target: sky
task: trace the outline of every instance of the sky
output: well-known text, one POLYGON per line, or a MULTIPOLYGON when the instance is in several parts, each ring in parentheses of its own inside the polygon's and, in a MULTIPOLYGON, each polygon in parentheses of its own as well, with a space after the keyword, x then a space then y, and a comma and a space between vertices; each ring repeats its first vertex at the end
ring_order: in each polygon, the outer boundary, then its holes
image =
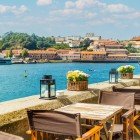
POLYGON ((129 39, 135 36, 140 36, 140 0, 0 0, 0 36, 7 32, 11 31, 16 32, 22 32, 31 34, 34 33, 40 36, 62 36, 79 35, 83 36, 87 33, 91 32, 98 36, 100 35, 104 38, 120 39, 129 39))

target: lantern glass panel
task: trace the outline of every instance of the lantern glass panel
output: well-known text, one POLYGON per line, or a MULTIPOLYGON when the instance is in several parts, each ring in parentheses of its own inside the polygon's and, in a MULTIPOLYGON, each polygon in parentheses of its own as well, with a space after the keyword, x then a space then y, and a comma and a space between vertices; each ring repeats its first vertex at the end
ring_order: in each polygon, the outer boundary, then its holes
POLYGON ((115 80, 116 78, 115 74, 111 74, 110 77, 110 82, 115 83, 117 81, 115 80))
POLYGON ((41 84, 41 97, 43 98, 44 97, 48 98, 48 85, 44 82, 42 83, 41 84))
POLYGON ((50 92, 52 97, 54 97, 56 95, 55 84, 51 85, 50 86, 50 92))
POLYGON ((116 69, 111 69, 111 71, 109 73, 109 82, 112 83, 117 83, 118 81, 118 71, 117 73, 116 69))

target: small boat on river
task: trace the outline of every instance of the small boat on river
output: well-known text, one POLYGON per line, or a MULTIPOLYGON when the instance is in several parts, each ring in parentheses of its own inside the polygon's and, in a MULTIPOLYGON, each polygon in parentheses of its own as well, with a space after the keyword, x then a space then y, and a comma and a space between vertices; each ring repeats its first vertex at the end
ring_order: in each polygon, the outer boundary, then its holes
POLYGON ((10 65, 11 63, 11 59, 2 57, 0 55, 0 65, 10 65))

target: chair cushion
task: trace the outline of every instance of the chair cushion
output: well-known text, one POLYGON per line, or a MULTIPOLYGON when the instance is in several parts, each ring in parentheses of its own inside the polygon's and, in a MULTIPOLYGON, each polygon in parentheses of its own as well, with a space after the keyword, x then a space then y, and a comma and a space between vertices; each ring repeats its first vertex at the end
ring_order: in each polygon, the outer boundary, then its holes
MULTIPOLYGON (((123 124, 116 124, 114 125, 113 134, 119 133, 122 133, 123 131, 123 124)), ((109 129, 109 131, 110 131, 110 130, 109 129)))
POLYGON ((140 105, 135 105, 135 107, 136 111, 140 112, 140 105))

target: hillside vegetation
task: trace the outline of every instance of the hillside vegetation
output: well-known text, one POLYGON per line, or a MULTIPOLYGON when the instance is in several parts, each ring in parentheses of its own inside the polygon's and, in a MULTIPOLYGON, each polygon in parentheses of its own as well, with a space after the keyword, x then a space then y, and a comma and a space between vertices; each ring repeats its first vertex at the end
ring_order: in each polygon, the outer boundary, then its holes
POLYGON ((0 41, 0 48, 1 50, 10 49, 16 49, 21 48, 21 49, 25 48, 30 50, 37 49, 45 49, 51 46, 54 46, 55 45, 55 41, 54 38, 48 37, 40 37, 34 34, 30 35, 29 35, 25 33, 17 33, 9 32, 3 35, 1 40, 0 41))
MULTIPOLYGON (((46 49, 50 47, 53 47, 57 49, 65 49, 70 48, 68 44, 63 43, 59 44, 56 44, 54 37, 41 37, 34 34, 30 35, 26 33, 20 33, 9 32, 5 33, 2 37, 0 41, 0 50, 5 50, 9 49, 7 50, 14 49, 26 49, 31 50, 42 49, 46 49)), ((90 45, 91 41, 92 40, 86 39, 82 41, 81 41, 79 46, 76 47, 81 48, 81 50, 86 50, 89 45, 90 45)))

